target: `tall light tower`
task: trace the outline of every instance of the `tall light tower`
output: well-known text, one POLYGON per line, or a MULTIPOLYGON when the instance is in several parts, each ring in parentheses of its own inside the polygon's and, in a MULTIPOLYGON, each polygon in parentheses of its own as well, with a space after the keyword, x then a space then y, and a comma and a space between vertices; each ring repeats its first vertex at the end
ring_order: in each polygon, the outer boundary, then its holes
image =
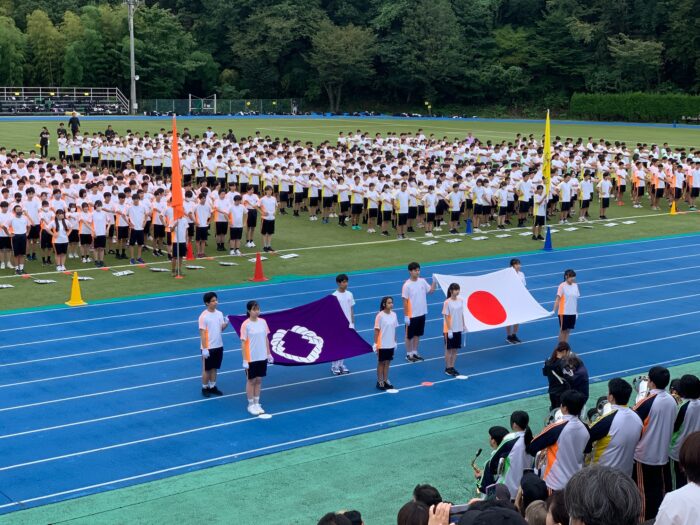
POLYGON ((134 38, 134 13, 139 0, 125 0, 128 7, 128 21, 130 45, 130 114, 134 115, 137 109, 136 92, 136 82, 137 78, 135 72, 135 61, 134 38))

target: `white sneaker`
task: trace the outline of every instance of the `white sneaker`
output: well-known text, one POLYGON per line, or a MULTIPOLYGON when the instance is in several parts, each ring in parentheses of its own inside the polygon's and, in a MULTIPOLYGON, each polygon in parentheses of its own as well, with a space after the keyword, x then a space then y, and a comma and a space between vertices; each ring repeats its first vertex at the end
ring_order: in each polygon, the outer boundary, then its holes
POLYGON ((1 263, 0 264, 0 269, 4 270, 6 267, 5 263, 3 262, 1 263))
POLYGON ((235 256, 236 254, 236 250, 232 249, 229 251, 229 255, 231 256, 235 256))
POLYGON ((242 255, 241 251, 238 249, 236 249, 235 252, 236 252, 235 255, 240 256, 242 255))
POLYGON ((266 413, 265 412, 263 408, 260 404, 256 404, 258 405, 255 405, 256 410, 258 415, 266 413))
POLYGON ((56 271, 60 271, 58 272, 62 271, 62 267, 60 266, 56 266, 56 271))
POLYGON ((340 370, 342 374, 349 374, 350 372, 348 368, 343 364, 344 365, 340 365, 340 370))
POLYGON ((443 228, 439 227, 435 227, 434 229, 433 227, 433 231, 443 231, 443 228))
POLYGON ((12 269, 14 269, 15 268, 13 264, 10 262, 7 263, 7 268, 12 269))
POLYGON ((88 263, 92 262, 92 261, 91 257, 87 256, 89 257, 86 257, 86 262, 88 263))
POLYGON ((476 233, 482 233, 482 230, 479 228, 474 228, 473 232, 474 231, 476 233))
POLYGON ((256 246, 254 242, 251 241, 250 243, 250 247, 254 247, 256 246))
POLYGON ((250 414, 255 416, 259 415, 258 408, 257 410, 258 405, 252 404, 253 405, 248 405, 247 410, 250 414))
POLYGON ((433 233, 429 232, 426 232, 425 235, 427 237, 433 237, 433 233))

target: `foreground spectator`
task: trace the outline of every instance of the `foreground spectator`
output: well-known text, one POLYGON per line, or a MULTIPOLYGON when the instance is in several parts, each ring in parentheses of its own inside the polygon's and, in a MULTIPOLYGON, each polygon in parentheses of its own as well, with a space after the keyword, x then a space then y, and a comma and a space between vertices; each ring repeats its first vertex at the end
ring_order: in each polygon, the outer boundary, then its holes
POLYGON ((546 504, 543 500, 538 500, 532 502, 525 511, 525 520, 528 525, 546 525, 547 513, 547 509, 546 504))
POLYGON ((688 436, 695 432, 700 431, 700 379, 694 375, 686 374, 679 379, 678 384, 678 392, 681 399, 681 405, 675 420, 674 427, 674 431, 669 452, 675 483, 675 490, 685 485, 687 481, 684 472, 679 467, 679 458, 680 450, 688 436))
POLYGON ((687 479, 687 484, 678 490, 667 493, 660 507, 656 520, 656 525, 697 525, 700 521, 700 430, 688 436, 682 445, 679 456, 680 467, 684 472, 687 479))
POLYGON ((421 484, 414 487, 413 496, 414 501, 424 504, 428 508, 443 501, 441 495, 437 489, 431 485, 427 484, 421 484))
POLYGON ((364 521, 363 520, 360 512, 356 510, 351 510, 343 513, 345 517, 346 517, 350 520, 351 524, 352 525, 364 525, 364 521))
POLYGON ((330 512, 325 515, 318 521, 318 525, 352 525, 352 523, 344 514, 340 513, 330 512))
POLYGON ((569 525, 570 523, 569 515, 567 511, 565 499, 565 490, 555 492, 548 498, 546 503, 547 509, 547 516, 546 525, 569 525))
POLYGON ((415 500, 411 500, 402 506, 397 515, 397 525, 426 525, 428 522, 428 507, 424 504, 415 500))
POLYGON ((573 476, 567 485, 565 493, 565 505, 570 518, 570 525, 634 525, 638 521, 641 509, 641 498, 636 486, 631 478, 617 469, 604 466, 593 466, 582 470, 573 476))

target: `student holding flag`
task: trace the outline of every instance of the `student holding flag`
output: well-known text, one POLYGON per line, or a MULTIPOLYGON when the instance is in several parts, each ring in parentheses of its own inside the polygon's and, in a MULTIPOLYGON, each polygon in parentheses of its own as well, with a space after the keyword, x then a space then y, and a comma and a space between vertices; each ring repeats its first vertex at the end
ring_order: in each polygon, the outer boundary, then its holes
MULTIPOLYGON (((347 290, 349 277, 345 274, 339 274, 336 278, 337 290, 333 292, 332 296, 336 297, 341 307, 351 329, 354 329, 354 308, 355 302, 353 294, 347 290)), ((334 375, 348 374, 349 370, 345 365, 343 359, 331 362, 331 370, 334 375)))
POLYGON ((223 346, 222 333, 229 323, 217 308, 219 298, 215 292, 206 292, 203 297, 206 308, 199 317, 198 321, 202 359, 202 396, 209 398, 212 394, 219 396, 224 395, 216 386, 217 373, 221 366, 223 357, 223 346))
MULTIPOLYGON (((517 333, 519 326, 518 324, 506 326, 507 338, 507 342, 511 344, 516 344, 523 342, 518 338, 517 333)), ((524 274, 521 270, 521 261, 517 258, 513 258, 510 262, 510 266, 516 273, 516 274, 524 286, 526 286, 526 279, 524 274)), ((535 199, 535 204, 537 207, 537 199, 535 199)))
POLYGON ((248 412, 252 415, 260 415, 265 413, 260 403, 262 378, 266 376, 267 365, 273 363, 268 335, 270 330, 266 321, 260 317, 260 307, 257 301, 252 300, 247 303, 246 308, 247 319, 242 324, 240 330, 240 337, 242 344, 243 367, 246 371, 246 393, 248 404, 248 412))
POLYGON ((418 354, 418 345, 420 337, 424 334, 424 330, 427 311, 427 294, 431 294, 435 291, 436 283, 433 279, 432 285, 428 285, 427 281, 420 277, 420 264, 416 262, 412 262, 408 264, 409 278, 404 284, 402 288, 402 294, 404 314, 404 319, 406 330, 405 340, 406 352, 406 360, 410 362, 415 362, 424 361, 423 357, 418 354))

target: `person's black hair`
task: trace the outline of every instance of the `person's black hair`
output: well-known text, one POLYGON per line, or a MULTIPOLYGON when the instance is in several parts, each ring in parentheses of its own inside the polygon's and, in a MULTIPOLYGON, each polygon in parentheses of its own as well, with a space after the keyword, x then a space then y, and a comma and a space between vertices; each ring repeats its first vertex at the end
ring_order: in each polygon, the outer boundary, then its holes
POLYGON ((408 264, 408 271, 412 271, 418 269, 420 269, 420 265, 419 263, 414 261, 408 264))
POLYGON ((509 430, 502 426, 491 426, 488 431, 490 437, 498 444, 499 446, 505 437, 505 436, 509 434, 509 430))
POLYGON ((390 296, 386 296, 381 299, 379 311, 383 311, 385 308, 388 300, 393 298, 390 296))
POLYGON ((205 305, 210 303, 212 299, 217 298, 218 298, 218 295, 214 292, 206 292, 203 296, 203 300, 205 305))
POLYGON ((570 521, 566 506, 565 497, 565 490, 561 490, 553 493, 546 501, 548 512, 552 514, 553 522, 565 525, 570 521))
POLYGON ((614 399, 616 404, 621 405, 627 405, 631 396, 633 388, 628 382, 621 378, 613 378, 608 383, 608 392, 614 399))
POLYGON ((427 525, 429 518, 429 509, 425 504, 411 500, 401 507, 397 516, 397 525, 427 525))
POLYGON ((451 283, 448 288, 447 292, 447 296, 451 298, 453 290, 460 290, 460 288, 459 284, 455 283, 451 283))
POLYGON ((255 307, 259 308, 259 304, 256 300, 252 300, 247 302, 246 307, 246 313, 247 317, 250 317, 250 313, 255 307))
POLYGON ((679 462, 686 475, 688 481, 694 483, 700 483, 700 430, 692 433, 686 438, 681 447, 679 455, 679 462))
POLYGON ((700 380, 697 376, 690 374, 685 374, 679 379, 678 392, 681 397, 685 399, 696 399, 700 398, 700 380))
POLYGON ((510 266, 512 267, 516 265, 517 264, 521 264, 521 263, 520 259, 516 258, 514 258, 510 260, 510 266))
POLYGON ((339 274, 338 274, 335 279, 336 283, 339 283, 350 280, 349 279, 347 275, 348 274, 343 273, 339 274))
POLYGON ((329 512, 322 517, 318 522, 318 525, 352 525, 352 522, 343 513, 329 512))
POLYGON ((564 273, 564 280, 565 280, 570 277, 576 277, 576 272, 572 269, 566 269, 564 273))
POLYGON ((352 525, 362 525, 363 522, 362 517, 360 512, 356 510, 348 510, 350 511, 346 511, 342 514, 349 519, 352 525))
POLYGON ((595 465, 584 469, 573 475, 566 486, 565 499, 566 508, 570 519, 581 523, 601 525, 636 525, 639 521, 639 516, 642 510, 642 502, 640 492, 636 485, 629 476, 619 470, 606 466, 595 465))
POLYGON ((424 504, 429 508, 433 505, 436 505, 443 501, 442 496, 436 488, 428 484, 419 484, 414 488, 413 493, 414 500, 424 504))
POLYGON ((570 352, 571 348, 568 342, 562 341, 560 341, 554 349, 550 358, 551 359, 553 360, 557 358, 557 353, 560 352, 570 352))
POLYGON ((670 373, 668 369, 664 367, 660 366, 653 366, 649 371, 648 375, 649 379, 653 382, 656 388, 661 390, 665 389, 668 385, 670 381, 670 373))
POLYGON ((586 399, 583 394, 575 390, 566 390, 561 397, 561 406, 566 408, 569 415, 579 416, 585 404, 586 399))
POLYGON ((533 439, 533 435, 531 430, 529 426, 529 416, 527 412, 520 410, 513 412, 510 417, 511 428, 513 424, 517 424, 519 428, 523 429, 525 433, 524 436, 524 443, 528 447, 533 439))

